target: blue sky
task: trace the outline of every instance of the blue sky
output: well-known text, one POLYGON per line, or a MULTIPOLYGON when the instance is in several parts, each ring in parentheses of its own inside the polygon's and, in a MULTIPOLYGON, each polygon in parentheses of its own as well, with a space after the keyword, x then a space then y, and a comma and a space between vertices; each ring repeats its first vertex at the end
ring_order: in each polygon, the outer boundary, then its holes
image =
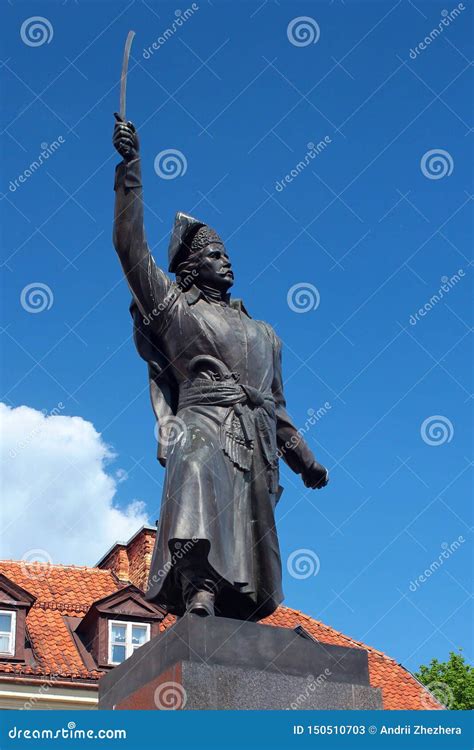
MULTIPOLYGON (((410 669, 461 646, 471 659, 469 592, 471 588, 471 353, 472 137, 471 3, 451 18, 441 12, 459 7, 432 2, 201 2, 152 54, 144 54, 190 6, 163 2, 45 2, 14 2, 4 7, 1 128, 3 269, 2 400, 11 408, 25 406, 91 422, 98 434, 91 461, 106 493, 67 467, 60 482, 47 480, 40 497, 35 494, 36 473, 32 463, 8 465, 9 482, 27 484, 26 496, 11 490, 10 503, 19 510, 10 531, 16 557, 29 552, 20 536, 28 528, 31 547, 54 551, 54 562, 88 563, 89 540, 107 549, 114 526, 98 531, 86 521, 96 498, 125 511, 133 499, 143 502, 137 518, 158 516, 163 473, 155 459, 154 422, 147 392, 146 369, 134 351, 128 310, 129 294, 111 243, 115 154, 111 140, 124 40, 130 27, 136 31, 128 83, 128 117, 135 122, 141 136, 148 239, 158 263, 163 264, 175 210, 190 212, 214 226, 225 240, 236 271, 235 295, 242 298, 253 317, 270 321, 283 341, 287 401, 296 425, 304 427, 310 410, 329 404, 315 426, 307 425, 306 439, 331 473, 331 484, 322 492, 308 492, 298 478, 283 467, 278 522, 284 570, 285 603, 392 655, 410 669), (180 176, 164 180, 154 168, 156 155, 170 148, 180 151, 180 176), (319 574, 296 578, 286 567, 295 552, 318 562, 319 574), (46 309, 32 314, 30 284, 46 284, 46 309), (83 542, 83 553, 69 558, 68 524, 83 542), (59 143, 39 169, 24 173, 47 144, 59 143), (44 36, 28 37, 28 19, 40 15, 44 36), (314 159, 307 157, 309 143, 327 142, 314 159), (310 296, 295 302, 294 285, 307 286, 310 296), (301 18, 308 17, 307 35, 297 36, 301 18), (421 583, 418 578, 437 560, 436 570, 421 583)), ((65 435, 50 442, 35 435, 26 438, 40 473, 65 435)))

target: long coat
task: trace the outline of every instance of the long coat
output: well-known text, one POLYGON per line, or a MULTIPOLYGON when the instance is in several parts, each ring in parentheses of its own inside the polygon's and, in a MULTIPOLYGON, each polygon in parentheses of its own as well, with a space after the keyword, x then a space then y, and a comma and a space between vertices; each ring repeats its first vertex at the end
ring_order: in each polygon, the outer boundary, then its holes
POLYGON ((278 482, 278 454, 299 474, 309 467, 314 457, 297 432, 286 411, 281 374, 281 343, 269 324, 252 319, 240 301, 230 299, 217 303, 207 298, 195 285, 184 293, 155 263, 144 237, 140 160, 118 164, 115 181, 116 199, 114 242, 133 295, 132 311, 137 348, 149 366, 152 402, 161 426, 162 440, 158 457, 167 468, 156 543, 151 566, 147 597, 179 615, 185 608, 175 574, 177 566, 189 550, 200 553, 222 582, 216 605, 223 616, 257 620, 271 614, 282 600, 280 554, 274 516, 275 508, 281 489, 278 482))

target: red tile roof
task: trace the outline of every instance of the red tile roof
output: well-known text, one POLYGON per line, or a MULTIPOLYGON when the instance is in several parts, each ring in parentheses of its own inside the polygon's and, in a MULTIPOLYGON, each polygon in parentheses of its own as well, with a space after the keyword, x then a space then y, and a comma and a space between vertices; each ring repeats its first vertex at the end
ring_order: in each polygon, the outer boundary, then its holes
POLYGON ((27 617, 27 631, 32 650, 32 658, 27 658, 25 663, 16 663, 0 660, 0 673, 29 676, 48 676, 53 675, 58 679, 89 680, 97 681, 103 672, 87 670, 75 644, 70 629, 64 616, 82 618, 94 601, 110 594, 123 586, 111 571, 94 568, 53 565, 42 563, 28 563, 13 561, 0 561, 0 572, 35 596, 36 600, 27 617))
MULTIPOLYGON (((0 561, 0 572, 31 593, 37 598, 27 617, 27 631, 31 644, 33 659, 27 659, 25 664, 15 664, 0 660, 0 674, 31 676, 46 676, 53 675, 57 678, 92 681, 96 683, 103 673, 98 670, 90 671, 83 662, 64 616, 82 618, 93 602, 116 591, 126 585, 107 569, 16 562, 12 561, 0 561)), ((324 643, 364 648, 368 651, 370 683, 372 687, 381 687, 384 709, 444 709, 413 676, 393 659, 381 652, 355 640, 320 622, 296 610, 281 605, 274 614, 264 620, 265 624, 290 628, 300 625, 318 640, 324 643)), ((169 627, 175 619, 168 615, 162 623, 162 629, 169 627)))

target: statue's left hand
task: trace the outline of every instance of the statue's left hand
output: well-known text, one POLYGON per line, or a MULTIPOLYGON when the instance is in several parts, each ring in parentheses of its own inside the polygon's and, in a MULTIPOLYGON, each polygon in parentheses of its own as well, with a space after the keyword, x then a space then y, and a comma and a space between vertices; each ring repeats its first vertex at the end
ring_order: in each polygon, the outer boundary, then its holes
POLYGON ((327 469, 315 460, 313 462, 302 474, 303 479, 305 486, 314 489, 320 489, 326 486, 329 481, 329 474, 327 469))

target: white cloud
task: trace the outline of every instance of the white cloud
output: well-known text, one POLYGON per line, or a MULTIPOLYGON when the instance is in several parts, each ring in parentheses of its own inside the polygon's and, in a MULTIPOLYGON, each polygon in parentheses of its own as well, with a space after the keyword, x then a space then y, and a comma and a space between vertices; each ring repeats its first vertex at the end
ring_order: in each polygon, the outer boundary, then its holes
POLYGON ((50 416, 25 405, 14 409, 0 402, 0 453, 1 459, 0 536, 0 559, 21 559, 33 550, 43 550, 35 558, 50 559, 54 563, 93 565, 117 541, 125 541, 148 521, 144 503, 136 499, 122 509, 113 505, 118 483, 127 479, 124 471, 107 472, 107 468, 115 456, 91 423, 81 418, 60 415, 62 404, 50 416))

